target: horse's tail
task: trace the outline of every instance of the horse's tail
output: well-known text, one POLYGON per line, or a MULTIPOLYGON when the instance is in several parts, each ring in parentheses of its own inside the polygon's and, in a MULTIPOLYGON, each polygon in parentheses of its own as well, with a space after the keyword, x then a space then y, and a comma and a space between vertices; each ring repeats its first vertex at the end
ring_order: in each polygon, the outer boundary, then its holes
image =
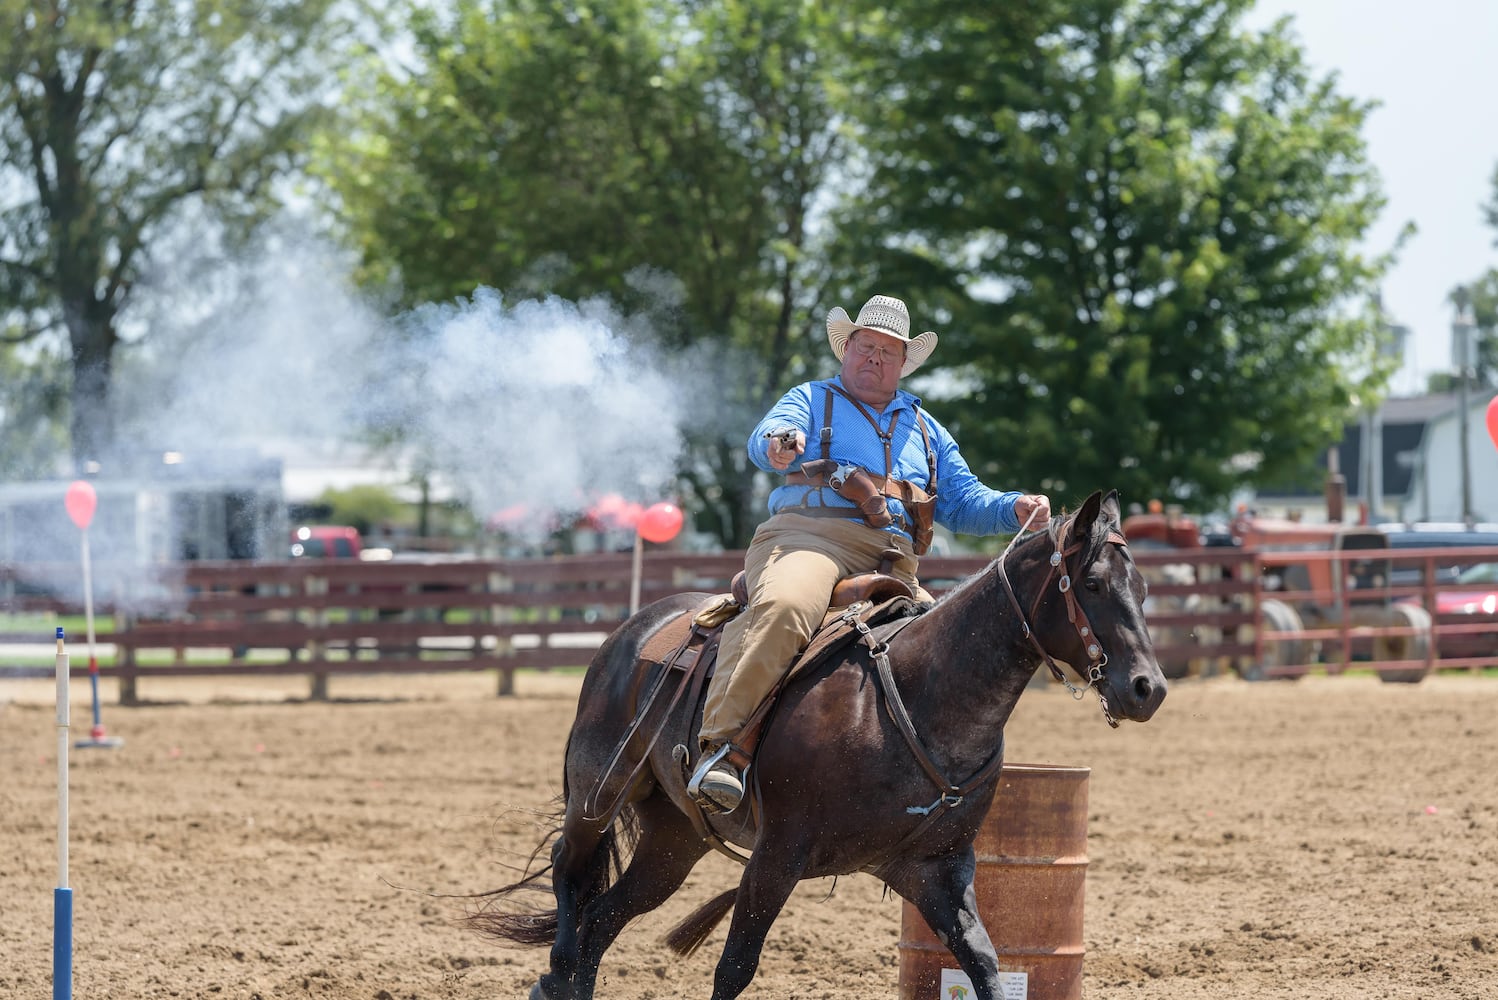
MULTIPOLYGON (((480 934, 526 946, 551 946, 555 942, 559 926, 557 909, 517 901, 522 895, 539 894, 554 902, 555 898, 550 877, 554 865, 549 862, 538 868, 537 864, 544 854, 550 855, 563 831, 564 799, 559 797, 557 807, 551 815, 552 829, 543 837, 524 866, 524 876, 517 882, 469 897, 482 901, 476 911, 463 918, 463 923, 480 934)), ((623 870, 625 857, 633 847, 638 833, 638 820, 632 807, 626 806, 617 819, 600 837, 598 847, 607 854, 606 876, 589 885, 578 902, 579 910, 613 883, 623 870)))
POLYGON ((703 943, 711 932, 731 910, 735 903, 738 889, 734 888, 720 894, 696 909, 665 937, 665 942, 670 949, 681 956, 690 956, 703 943))

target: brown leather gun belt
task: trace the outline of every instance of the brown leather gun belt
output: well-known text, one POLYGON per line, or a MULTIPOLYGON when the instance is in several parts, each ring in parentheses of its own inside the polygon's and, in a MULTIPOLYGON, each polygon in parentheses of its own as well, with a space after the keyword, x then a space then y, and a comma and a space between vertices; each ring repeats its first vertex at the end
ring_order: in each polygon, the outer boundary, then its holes
MULTIPOLYGON (((793 485, 819 487, 829 487, 828 477, 824 475, 810 476, 799 470, 795 470, 786 474, 785 481, 787 485, 793 485)), ((887 485, 887 477, 874 475, 871 471, 869 475, 875 486, 880 492, 884 491, 887 485)))

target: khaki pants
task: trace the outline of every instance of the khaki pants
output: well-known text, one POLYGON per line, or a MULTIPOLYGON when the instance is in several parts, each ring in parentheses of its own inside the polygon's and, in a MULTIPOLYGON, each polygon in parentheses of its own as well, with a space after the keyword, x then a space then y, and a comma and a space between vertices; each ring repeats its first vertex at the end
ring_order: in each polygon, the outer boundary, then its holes
POLYGON ((844 576, 877 570, 883 550, 893 547, 903 552, 890 573, 915 588, 919 600, 931 600, 916 580, 917 561, 909 540, 867 526, 855 520, 779 513, 760 525, 747 552, 745 569, 750 602, 747 610, 725 625, 715 673, 708 686, 701 737, 703 743, 727 741, 734 737, 825 618, 834 584, 844 576))

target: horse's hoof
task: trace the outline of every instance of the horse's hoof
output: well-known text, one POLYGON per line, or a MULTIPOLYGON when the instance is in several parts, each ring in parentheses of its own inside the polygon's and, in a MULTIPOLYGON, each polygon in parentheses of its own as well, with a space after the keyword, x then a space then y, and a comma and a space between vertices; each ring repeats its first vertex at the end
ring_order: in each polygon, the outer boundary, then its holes
POLYGON ((563 1000, 563 997, 572 997, 572 991, 557 982, 552 982, 554 986, 563 993, 552 993, 547 988, 547 979, 557 979, 551 973, 547 973, 530 988, 530 1000, 563 1000))

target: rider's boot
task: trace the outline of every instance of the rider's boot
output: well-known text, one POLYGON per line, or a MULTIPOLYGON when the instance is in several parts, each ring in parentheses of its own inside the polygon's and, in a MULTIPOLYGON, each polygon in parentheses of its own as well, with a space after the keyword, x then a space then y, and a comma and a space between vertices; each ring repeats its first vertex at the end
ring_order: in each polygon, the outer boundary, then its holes
POLYGON ((725 813, 733 811, 743 799, 744 789, 742 778, 727 756, 733 748, 731 743, 725 742, 706 749, 687 786, 688 794, 707 811, 725 813))

